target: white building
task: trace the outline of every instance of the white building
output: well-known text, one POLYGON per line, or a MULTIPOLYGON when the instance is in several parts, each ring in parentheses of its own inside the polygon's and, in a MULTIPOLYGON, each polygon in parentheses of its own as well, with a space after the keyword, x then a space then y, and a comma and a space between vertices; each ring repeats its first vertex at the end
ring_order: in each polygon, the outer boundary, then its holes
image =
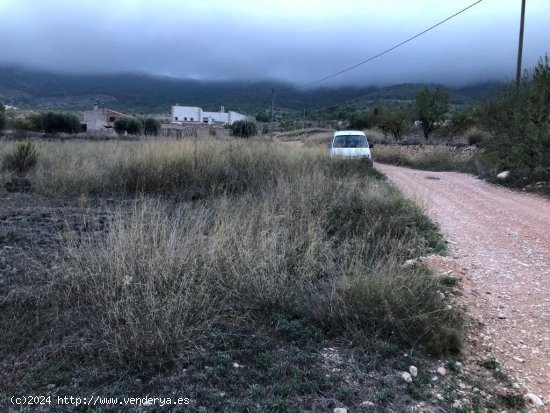
POLYGON ((175 105, 177 106, 172 106, 171 117, 171 122, 179 124, 190 123, 199 124, 197 123, 211 125, 216 123, 227 124, 231 125, 233 122, 246 119, 246 116, 236 112, 231 111, 225 112, 225 108, 222 106, 219 112, 205 112, 199 107, 192 107, 175 105))

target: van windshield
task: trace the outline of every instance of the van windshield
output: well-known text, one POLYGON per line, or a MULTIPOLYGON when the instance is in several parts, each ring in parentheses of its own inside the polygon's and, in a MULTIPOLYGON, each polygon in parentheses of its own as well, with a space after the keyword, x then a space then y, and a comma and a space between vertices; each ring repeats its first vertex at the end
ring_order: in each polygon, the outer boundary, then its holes
POLYGON ((361 135, 342 135, 334 137, 333 148, 363 148, 367 147, 367 141, 365 137, 361 135))

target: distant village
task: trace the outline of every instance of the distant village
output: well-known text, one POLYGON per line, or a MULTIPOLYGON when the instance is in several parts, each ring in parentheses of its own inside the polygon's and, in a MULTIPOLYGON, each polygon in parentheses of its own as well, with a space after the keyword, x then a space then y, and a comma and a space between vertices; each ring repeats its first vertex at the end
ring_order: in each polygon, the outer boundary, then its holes
POLYGON ((205 111, 199 106, 182 106, 178 104, 171 107, 170 115, 159 115, 144 117, 140 117, 111 109, 96 101, 91 109, 76 115, 64 112, 44 112, 36 110, 21 109, 11 105, 2 106, 3 110, 9 112, 9 117, 4 117, 9 123, 4 122, 3 128, 13 134, 17 131, 27 133, 81 133, 99 137, 115 137, 121 134, 136 134, 135 124, 139 125, 138 130, 145 134, 180 137, 191 136, 196 136, 198 130, 204 127, 211 129, 232 126, 235 122, 249 119, 246 115, 234 111, 226 110, 223 105, 217 112, 205 111), (149 121, 154 124, 154 132, 148 133, 149 121), (134 129, 125 127, 133 125, 134 129))
MULTIPOLYGON (((177 131, 186 126, 208 125, 213 126, 220 126, 231 125, 236 121, 247 119, 247 116, 233 111, 225 111, 225 107, 221 106, 218 112, 203 111, 203 108, 192 106, 181 106, 177 104, 171 107, 171 114, 170 123, 165 123, 161 124, 161 129, 164 135, 168 134, 173 131, 177 131)), ((100 107, 96 102, 92 110, 84 112, 82 117, 81 126, 82 132, 105 131, 113 130, 115 122, 121 118, 126 118, 132 116, 104 107, 100 107)))

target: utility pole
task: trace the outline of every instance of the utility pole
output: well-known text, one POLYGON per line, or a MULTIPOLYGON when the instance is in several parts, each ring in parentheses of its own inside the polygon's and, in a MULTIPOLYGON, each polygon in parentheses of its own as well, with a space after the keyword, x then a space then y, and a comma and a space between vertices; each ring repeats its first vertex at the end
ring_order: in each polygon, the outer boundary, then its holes
POLYGON ((272 91, 272 97, 271 112, 269 129, 270 141, 273 141, 273 135, 274 129, 273 125, 274 119, 274 102, 275 92, 273 88, 272 91))
POLYGON ((521 12, 520 29, 519 36, 518 57, 517 61, 516 84, 519 88, 521 77, 522 58, 523 46, 524 23, 525 17, 525 12, 526 0, 522 0, 521 12))

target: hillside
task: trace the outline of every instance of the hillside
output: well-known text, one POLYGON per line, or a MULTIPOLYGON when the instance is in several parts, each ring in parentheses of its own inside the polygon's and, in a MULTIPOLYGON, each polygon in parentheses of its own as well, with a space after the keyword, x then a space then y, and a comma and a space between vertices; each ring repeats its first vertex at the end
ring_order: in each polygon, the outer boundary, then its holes
MULTIPOLYGON (((401 105, 411 101, 425 84, 405 84, 382 87, 348 87, 301 90, 294 89, 288 84, 265 81, 259 82, 202 81, 138 74, 92 75, 77 75, 57 74, 4 66, 0 70, 0 99, 2 103, 24 108, 34 108, 64 110, 80 110, 89 108, 93 101, 103 102, 111 108, 132 113, 168 113, 172 104, 193 105, 201 106, 205 110, 217 110, 222 104, 227 109, 248 113, 254 113, 265 110, 269 107, 272 87, 276 90, 276 107, 286 111, 302 111, 304 107, 311 110, 335 106, 343 106, 364 109, 383 104, 401 105)), ((473 104, 493 94, 499 84, 495 82, 459 88, 451 88, 453 103, 461 105, 466 104, 473 104)))

